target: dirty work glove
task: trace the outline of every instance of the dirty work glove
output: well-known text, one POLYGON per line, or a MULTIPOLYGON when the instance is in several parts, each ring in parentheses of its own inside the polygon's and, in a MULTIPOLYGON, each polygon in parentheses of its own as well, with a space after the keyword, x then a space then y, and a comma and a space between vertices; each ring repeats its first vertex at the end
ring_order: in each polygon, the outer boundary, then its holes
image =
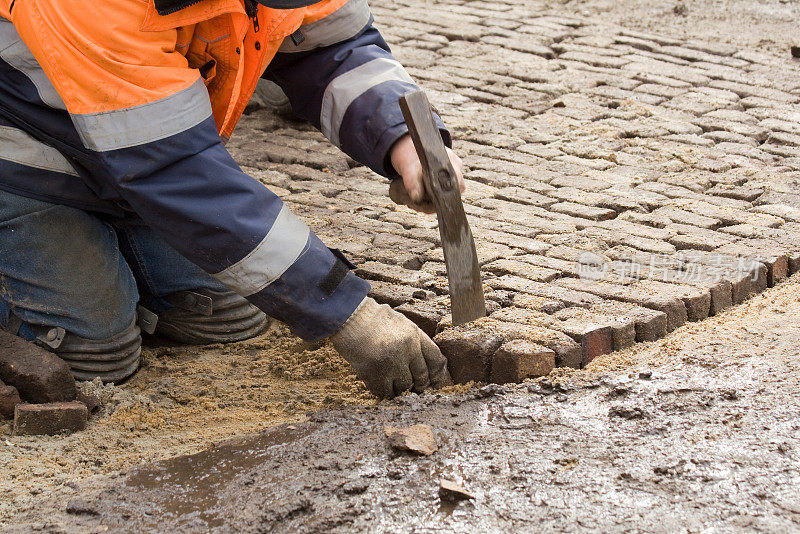
POLYGON ((341 356, 353 366, 358 377, 363 380, 371 392, 379 397, 390 398, 410 389, 421 393, 427 386, 440 387, 452 384, 446 365, 446 360, 438 348, 428 336, 407 318, 387 305, 380 305, 372 298, 366 297, 347 321, 331 338, 334 346, 341 356))

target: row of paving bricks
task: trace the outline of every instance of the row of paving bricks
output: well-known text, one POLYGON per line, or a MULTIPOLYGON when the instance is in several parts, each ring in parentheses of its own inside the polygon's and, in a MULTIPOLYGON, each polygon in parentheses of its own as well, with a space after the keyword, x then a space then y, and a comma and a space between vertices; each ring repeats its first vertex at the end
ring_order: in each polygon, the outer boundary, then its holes
POLYGON ((659 338, 685 323, 714 315, 777 283, 800 268, 800 63, 718 43, 678 40, 556 15, 540 1, 372 1, 378 24, 400 60, 425 89, 454 134, 454 145, 465 161, 468 186, 464 200, 477 245, 490 317, 455 328, 449 327, 447 282, 435 219, 396 206, 388 199, 386 182, 341 154, 306 124, 285 121, 259 109, 246 116, 230 149, 252 174, 275 190, 333 247, 341 249, 359 265, 358 274, 372 281, 372 296, 406 314, 437 341, 449 359, 454 379, 507 382, 548 373, 555 366, 582 367, 601 354, 659 338))

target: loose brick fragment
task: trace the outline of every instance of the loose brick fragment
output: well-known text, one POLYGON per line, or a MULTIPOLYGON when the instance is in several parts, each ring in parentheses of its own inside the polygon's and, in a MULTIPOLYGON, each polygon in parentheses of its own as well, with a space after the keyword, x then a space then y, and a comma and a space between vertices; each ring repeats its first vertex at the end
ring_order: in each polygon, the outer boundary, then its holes
POLYGON ((15 387, 23 399, 29 402, 40 403, 71 401, 77 397, 77 388, 68 364, 53 354, 35 345, 4 331, 0 331, 0 378, 7 384, 15 387))
POLYGON ((390 444, 394 449, 413 452, 422 455, 429 456, 436 452, 438 448, 433 430, 429 425, 422 424, 418 424, 404 428, 399 428, 391 426, 384 426, 384 432, 390 444))
POLYGON ((474 499, 474 495, 455 482, 447 479, 441 479, 438 494, 441 500, 447 502, 456 502, 469 499, 474 499))
POLYGON ((551 372, 555 365, 555 352, 541 345, 520 339, 504 343, 495 353, 493 357, 491 373, 491 382, 500 384, 520 382, 527 378, 545 376, 551 372))
POLYGON ((63 402, 40 404, 20 404, 16 406, 14 422, 14 435, 53 435, 63 432, 74 432, 84 429, 88 418, 88 410, 86 405, 77 401, 63 402))
POLYGON ((90 414, 94 413, 99 410, 102 405, 102 401, 96 395, 79 392, 76 400, 86 405, 87 409, 90 414))

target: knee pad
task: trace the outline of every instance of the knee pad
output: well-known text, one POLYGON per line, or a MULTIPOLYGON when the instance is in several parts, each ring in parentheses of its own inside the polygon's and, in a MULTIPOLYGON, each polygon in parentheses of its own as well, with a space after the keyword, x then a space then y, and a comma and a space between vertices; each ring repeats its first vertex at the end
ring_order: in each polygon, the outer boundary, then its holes
POLYGON ((67 332, 57 346, 51 348, 58 356, 67 362, 71 369, 74 377, 78 380, 92 380, 99 377, 103 382, 118 382, 132 375, 139 368, 141 355, 141 332, 135 321, 121 333, 103 340, 90 340, 67 332))
POLYGON ((201 345, 205 344, 234 342, 252 338, 265 331, 269 323, 268 317, 264 313, 238 294, 228 291, 219 292, 206 289, 199 289, 195 291, 182 291, 169 296, 167 300, 173 304, 172 308, 159 314, 156 326, 156 333, 172 340, 187 344, 201 345))

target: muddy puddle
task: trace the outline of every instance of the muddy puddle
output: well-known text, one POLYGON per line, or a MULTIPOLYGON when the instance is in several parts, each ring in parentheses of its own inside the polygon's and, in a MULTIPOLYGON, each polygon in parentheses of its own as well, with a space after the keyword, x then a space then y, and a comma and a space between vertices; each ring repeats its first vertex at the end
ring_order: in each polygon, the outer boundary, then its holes
POLYGON ((135 470, 125 482, 125 487, 135 492, 156 492, 163 498, 154 500, 152 509, 142 516, 153 521, 143 522, 142 526, 156 528, 159 523, 165 520, 187 523, 201 522, 210 528, 223 526, 226 521, 217 514, 226 504, 219 501, 221 492, 230 481, 260 464, 276 447, 289 446, 300 438, 311 434, 310 425, 282 425, 252 437, 220 445, 196 454, 178 457, 160 462, 155 465, 135 470))

